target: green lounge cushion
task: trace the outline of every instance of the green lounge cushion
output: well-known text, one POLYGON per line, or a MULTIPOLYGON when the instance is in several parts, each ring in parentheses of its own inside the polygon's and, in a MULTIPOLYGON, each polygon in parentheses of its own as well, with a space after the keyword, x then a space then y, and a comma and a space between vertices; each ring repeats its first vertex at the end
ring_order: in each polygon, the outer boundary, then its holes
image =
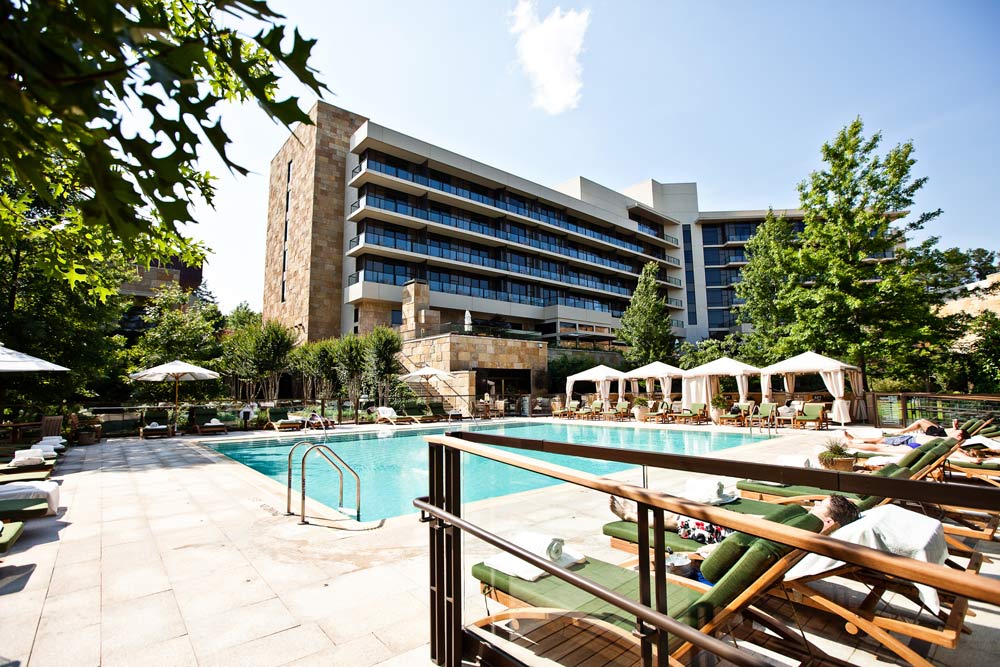
MULTIPOLYGON (((581 611, 629 631, 635 627, 635 618, 612 605, 551 575, 545 575, 533 583, 504 573, 487 566, 482 562, 471 567, 473 576, 488 586, 496 588, 532 606, 581 611)), ((636 572, 592 558, 587 558, 584 563, 572 565, 567 570, 636 601, 640 600, 639 591, 639 578, 636 572)), ((668 583, 668 615, 675 616, 682 613, 700 596, 699 592, 680 585, 668 583)))
POLYGON ((17 541, 23 531, 23 523, 19 522, 2 523, 2 533, 0 533, 0 553, 6 553, 17 541))
POLYGON ((43 481, 49 478, 51 472, 51 468, 46 470, 18 473, 11 473, 0 475, 0 484, 5 484, 13 482, 38 481, 43 481))
POLYGON ((48 513, 48 504, 45 498, 32 498, 28 499, 20 498, 14 499, 6 499, 0 500, 0 520, 6 521, 21 520, 43 516, 48 513))
POLYGON ((958 467, 976 470, 991 471, 1000 471, 1000 460, 993 461, 975 462, 952 459, 948 462, 958 467))

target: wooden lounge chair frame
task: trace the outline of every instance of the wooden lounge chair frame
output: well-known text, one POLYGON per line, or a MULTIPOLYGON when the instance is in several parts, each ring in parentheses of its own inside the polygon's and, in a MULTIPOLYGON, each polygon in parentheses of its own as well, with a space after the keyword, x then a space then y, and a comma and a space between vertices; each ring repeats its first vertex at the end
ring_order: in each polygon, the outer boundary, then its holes
POLYGON ((719 425, 730 422, 734 422, 738 426, 745 426, 749 415, 753 408, 754 401, 735 403, 739 411, 738 413, 727 412, 719 415, 719 425))
POLYGON ((376 423, 389 423, 393 425, 416 423, 416 420, 412 417, 397 414, 393 408, 386 406, 382 406, 377 409, 376 423), (391 415, 387 412, 384 411, 391 411, 391 415))
POLYGON ((794 417, 792 421, 793 428, 804 428, 807 423, 814 423, 816 430, 829 429, 824 403, 805 403, 802 408, 802 414, 794 417))
POLYGON ((139 429, 139 433, 140 439, 146 439, 154 437, 173 437, 175 433, 174 427, 170 422, 169 410, 163 410, 157 409, 143 411, 142 424, 139 429), (148 425, 153 421, 158 422, 158 426, 154 427, 148 425))
POLYGON ((272 407, 268 409, 268 422, 265 424, 264 429, 272 429, 279 432, 286 431, 297 431, 305 429, 305 421, 295 420, 289 418, 288 409, 272 407), (276 415, 279 419, 274 419, 276 415))

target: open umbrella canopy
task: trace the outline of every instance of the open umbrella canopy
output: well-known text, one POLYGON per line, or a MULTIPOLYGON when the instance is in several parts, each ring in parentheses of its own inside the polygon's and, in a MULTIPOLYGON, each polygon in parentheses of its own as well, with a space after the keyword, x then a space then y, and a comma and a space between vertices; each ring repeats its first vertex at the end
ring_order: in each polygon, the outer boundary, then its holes
POLYGON ((452 378, 452 374, 437 368, 429 366, 424 366, 412 372, 399 376, 400 380, 405 381, 434 378, 443 379, 448 379, 452 378))
POLYGON ((178 360, 174 361, 131 374, 129 377, 134 380, 145 381, 165 381, 169 380, 180 381, 190 381, 216 379, 220 377, 219 373, 178 360))
POLYGON ((22 372, 45 371, 68 371, 68 368, 52 363, 6 347, 0 342, 0 372, 22 372))
POLYGON ((178 418, 179 394, 179 381, 192 381, 216 379, 220 377, 219 373, 178 360, 167 363, 134 373, 129 376, 133 380, 154 382, 171 380, 175 382, 175 426, 178 418))

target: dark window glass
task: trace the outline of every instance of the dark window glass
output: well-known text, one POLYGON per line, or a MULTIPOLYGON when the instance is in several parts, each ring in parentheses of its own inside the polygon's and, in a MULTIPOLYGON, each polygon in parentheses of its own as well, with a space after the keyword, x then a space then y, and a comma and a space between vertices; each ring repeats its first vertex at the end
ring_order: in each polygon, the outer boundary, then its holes
POLYGON ((719 245, 723 243, 721 231, 722 230, 720 225, 706 225, 702 227, 702 231, 703 245, 719 245))
POLYGON ((403 321, 402 310, 391 310, 391 325, 396 326, 402 325, 403 321))

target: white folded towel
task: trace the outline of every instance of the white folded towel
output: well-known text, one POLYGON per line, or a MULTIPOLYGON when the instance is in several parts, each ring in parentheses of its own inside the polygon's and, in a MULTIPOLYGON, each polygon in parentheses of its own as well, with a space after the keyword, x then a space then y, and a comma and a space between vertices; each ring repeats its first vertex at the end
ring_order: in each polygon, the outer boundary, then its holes
POLYGON ((15 461, 24 458, 38 458, 43 456, 45 450, 34 446, 33 448, 17 450, 14 452, 13 459, 15 461))
POLYGON ((0 500, 44 498, 47 502, 48 508, 48 515, 53 515, 57 512, 59 504, 59 484, 52 481, 33 481, 31 482, 12 482, 0 485, 0 500))
POLYGON ((64 445, 66 444, 66 440, 60 436, 46 436, 40 439, 40 444, 49 444, 55 446, 64 445))
POLYGON ((150 428, 157 428, 160 426, 157 421, 153 421, 146 425, 150 428))
MULTIPOLYGON (((561 567, 565 567, 586 561, 585 555, 570 548, 566 547, 563 539, 530 532, 518 532, 511 537, 511 541, 522 548, 538 556, 549 559, 561 567)), ((529 581, 535 581, 547 572, 522 560, 513 554, 502 552, 484 560, 484 564, 500 572, 529 581)))
POLYGON ((715 478, 703 478, 699 479, 691 479, 687 480, 684 490, 679 495, 690 500, 707 504, 721 504, 733 500, 733 495, 726 490, 725 484, 722 480, 715 478))
POLYGON ((962 447, 966 447, 969 445, 982 445, 992 451, 1000 451, 1000 440, 993 439, 982 436, 974 436, 962 443, 962 447))
POLYGON ((213 418, 207 423, 214 425, 220 425, 221 423, 219 419, 217 418, 213 418))
POLYGON ((14 458, 9 465, 11 467, 24 467, 40 465, 44 464, 44 457, 40 454, 33 456, 27 456, 14 458))
POLYGON ((809 468, 813 467, 811 458, 803 455, 794 454, 792 455, 784 455, 778 456, 775 462, 778 465, 792 467, 800 467, 809 468))

